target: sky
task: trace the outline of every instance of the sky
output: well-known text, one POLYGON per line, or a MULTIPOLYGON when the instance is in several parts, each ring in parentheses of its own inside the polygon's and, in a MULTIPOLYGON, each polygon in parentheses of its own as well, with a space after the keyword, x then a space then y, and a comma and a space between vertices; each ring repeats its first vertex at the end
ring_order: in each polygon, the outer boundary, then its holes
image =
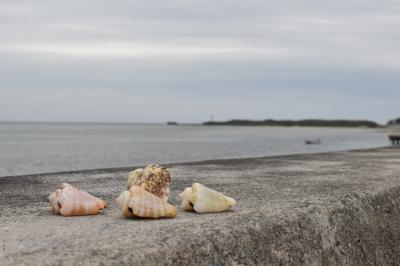
POLYGON ((257 1, 251 0, 173 0, 119 1, 93 0, 71 1, 39 0, 1 0, 0 5, 0 121, 66 121, 89 122, 202 122, 210 119, 225 120, 234 118, 251 119, 292 119, 315 118, 338 119, 368 119, 384 123, 400 114, 400 2, 385 0, 340 0, 336 1, 304 0, 257 1))

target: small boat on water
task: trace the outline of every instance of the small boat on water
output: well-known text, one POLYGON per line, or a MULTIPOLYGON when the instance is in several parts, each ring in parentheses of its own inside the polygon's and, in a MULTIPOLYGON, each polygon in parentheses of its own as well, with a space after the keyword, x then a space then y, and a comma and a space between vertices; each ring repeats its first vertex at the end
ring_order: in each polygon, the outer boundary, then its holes
POLYGON ((320 139, 317 139, 313 140, 305 140, 305 144, 310 145, 312 145, 321 144, 321 140, 320 139))

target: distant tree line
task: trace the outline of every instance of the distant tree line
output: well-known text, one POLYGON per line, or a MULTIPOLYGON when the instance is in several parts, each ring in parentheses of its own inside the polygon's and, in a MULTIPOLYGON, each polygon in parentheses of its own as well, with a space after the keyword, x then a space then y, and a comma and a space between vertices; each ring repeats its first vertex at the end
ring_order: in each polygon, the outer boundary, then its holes
POLYGON ((208 121, 203 123, 203 125, 211 126, 216 125, 239 126, 295 126, 326 127, 357 127, 378 128, 383 126, 373 121, 365 120, 328 120, 316 119, 294 120, 276 120, 270 119, 258 121, 252 120, 246 120, 234 119, 236 120, 222 121, 208 121))
POLYGON ((388 123, 389 127, 391 125, 400 125, 400 117, 396 119, 394 119, 389 121, 388 123))

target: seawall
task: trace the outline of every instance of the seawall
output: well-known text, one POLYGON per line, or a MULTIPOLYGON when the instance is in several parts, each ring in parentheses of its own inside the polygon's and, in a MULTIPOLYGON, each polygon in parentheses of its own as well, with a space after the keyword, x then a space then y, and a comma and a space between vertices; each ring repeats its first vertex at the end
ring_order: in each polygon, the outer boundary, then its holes
POLYGON ((202 215, 179 210, 177 219, 148 220, 144 219, 125 219, 111 202, 125 188, 127 171, 123 169, 110 171, 66 173, 0 178, 0 265, 24 264, 29 265, 119 265, 123 264, 144 265, 344 265, 370 265, 397 264, 400 260, 400 149, 392 148, 375 149, 317 154, 297 155, 252 159, 224 160, 172 165, 168 166, 173 177, 170 199, 171 204, 178 205, 178 193, 194 182, 199 182, 235 198, 240 203, 230 212, 202 215), (52 215, 47 197, 62 182, 69 182, 107 201, 111 206, 98 216, 66 218, 52 215))

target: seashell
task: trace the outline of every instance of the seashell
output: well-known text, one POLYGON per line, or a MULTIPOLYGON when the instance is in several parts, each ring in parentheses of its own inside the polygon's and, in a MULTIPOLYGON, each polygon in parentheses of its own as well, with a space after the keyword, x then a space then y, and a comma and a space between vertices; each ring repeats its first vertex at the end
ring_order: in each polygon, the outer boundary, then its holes
POLYGON ((176 217, 176 213, 177 211, 175 207, 163 201, 163 200, 139 186, 133 185, 129 191, 124 191, 115 201, 118 206, 121 210, 123 215, 128 218, 133 217, 153 218, 168 217, 172 218, 176 217))
POLYGON ((234 206, 237 202, 232 198, 228 197, 221 193, 206 187, 198 183, 194 183, 191 188, 186 188, 179 196, 182 201, 181 209, 188 210, 193 209, 199 213, 210 213, 221 212, 225 211, 234 206))
POLYGON ((143 169, 138 169, 134 171, 129 173, 128 182, 128 189, 134 185, 139 186, 160 198, 166 202, 168 201, 168 197, 170 192, 169 186, 170 186, 171 179, 169 171, 166 168, 159 165, 152 164, 143 169))
POLYGON ((75 216, 94 215, 98 213, 103 209, 107 207, 107 203, 103 201, 94 196, 71 185, 66 183, 62 183, 58 189, 49 196, 49 200, 51 204, 53 214, 59 214, 63 216, 75 216))

